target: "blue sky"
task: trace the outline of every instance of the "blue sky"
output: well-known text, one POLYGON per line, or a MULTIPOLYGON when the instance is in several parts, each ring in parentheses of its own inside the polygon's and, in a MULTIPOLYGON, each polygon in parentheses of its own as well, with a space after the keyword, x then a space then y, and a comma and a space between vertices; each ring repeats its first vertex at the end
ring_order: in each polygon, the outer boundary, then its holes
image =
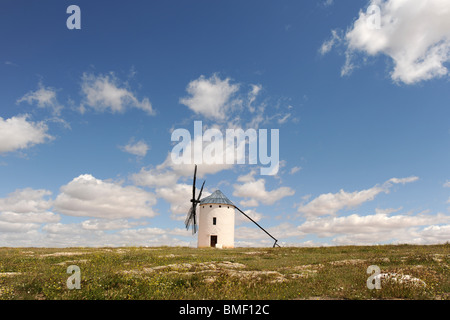
MULTIPOLYGON (((447 0, 404 1, 392 0, 350 1, 132 1, 75 1, 2 1, 0 8, 0 178, 0 246, 196 245, 196 237, 184 229, 184 219, 188 209, 193 166, 178 166, 170 162, 171 132, 181 127, 193 133, 194 121, 202 121, 205 128, 279 129, 280 170, 273 176, 260 175, 259 165, 199 165, 199 176, 207 180, 205 195, 219 189, 281 241, 282 245, 308 246, 393 243, 442 243, 450 240, 450 143, 449 106, 450 8, 447 0), (81 10, 81 29, 68 30, 66 8, 75 3, 81 10), (368 27, 373 15, 367 9, 371 4, 380 7, 379 28, 368 27)), ((245 219, 236 220, 236 246, 271 246, 272 240, 245 219)))

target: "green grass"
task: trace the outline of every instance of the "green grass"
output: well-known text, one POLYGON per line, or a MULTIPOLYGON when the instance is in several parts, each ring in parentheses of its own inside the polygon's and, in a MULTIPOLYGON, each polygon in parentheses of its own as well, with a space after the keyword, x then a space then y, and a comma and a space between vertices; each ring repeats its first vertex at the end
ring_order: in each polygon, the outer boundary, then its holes
POLYGON ((135 248, 0 248, 0 299, 78 299, 88 300, 133 299, 241 299, 245 300, 288 299, 450 299, 450 244, 426 246, 404 245, 328 247, 316 248, 264 248, 202 249, 179 247, 135 248), (426 285, 415 285, 411 282, 382 280, 380 290, 368 290, 366 283, 369 276, 366 271, 370 265, 377 265, 385 273, 410 276, 421 280, 426 285), (66 283, 69 276, 66 272, 69 265, 78 265, 81 271, 81 289, 68 290, 66 283))

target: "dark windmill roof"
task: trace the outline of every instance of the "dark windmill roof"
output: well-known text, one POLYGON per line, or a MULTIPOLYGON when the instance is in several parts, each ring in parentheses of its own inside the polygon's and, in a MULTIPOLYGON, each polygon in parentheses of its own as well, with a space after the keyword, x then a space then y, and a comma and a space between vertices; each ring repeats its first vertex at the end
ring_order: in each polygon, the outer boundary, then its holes
POLYGON ((200 203, 201 204, 225 204, 234 206, 234 204, 219 190, 217 190, 209 196, 202 199, 200 203))

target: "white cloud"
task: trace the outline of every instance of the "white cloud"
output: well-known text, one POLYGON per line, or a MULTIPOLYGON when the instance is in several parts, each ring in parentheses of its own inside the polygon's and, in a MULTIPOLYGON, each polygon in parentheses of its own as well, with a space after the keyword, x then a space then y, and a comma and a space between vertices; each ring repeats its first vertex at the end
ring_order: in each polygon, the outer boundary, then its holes
POLYGON ((155 113, 148 98, 146 97, 141 100, 137 99, 134 93, 127 89, 125 84, 121 83, 117 77, 112 72, 108 75, 96 75, 84 73, 82 79, 81 89, 84 96, 84 103, 80 110, 83 111, 85 110, 84 104, 99 112, 109 111, 113 113, 121 113, 125 112, 127 108, 135 108, 143 110, 150 115, 154 115, 155 113))
MULTIPOLYGON (((190 207, 190 200, 192 196, 192 184, 177 183, 179 179, 187 177, 191 181, 194 171, 195 164, 175 164, 172 159, 170 152, 164 162, 154 168, 143 168, 137 173, 131 175, 130 179, 135 185, 155 188, 156 197, 163 199, 170 204, 170 210, 172 214, 172 218, 176 220, 183 220, 190 207)), ((214 174, 223 170, 229 169, 234 165, 230 164, 207 164, 203 163, 198 166, 197 177, 197 194, 202 183, 201 179, 208 174, 214 174)), ((196 141, 192 141, 187 147, 185 151, 193 156, 191 152, 196 141)), ((207 187, 203 191, 202 198, 208 195, 207 187)), ((203 148, 207 147, 204 143, 203 148)))
POLYGON ((240 201, 240 205, 246 207, 258 207, 259 205, 259 201, 254 198, 249 198, 251 199, 242 200, 240 201))
POLYGON ((440 243, 444 243, 449 242, 450 236, 449 238, 450 230, 450 224, 446 224, 448 225, 435 225, 429 226, 425 228, 419 233, 418 238, 416 241, 418 243, 425 244, 429 243, 433 244, 440 243))
MULTIPOLYGON (((381 10, 380 20, 381 24, 379 29, 373 27, 371 23, 374 19, 373 13, 361 9, 359 16, 347 32, 343 41, 347 48, 346 63, 343 69, 343 74, 349 73, 354 67, 352 60, 356 53, 360 52, 368 56, 386 55, 392 59, 394 66, 390 76, 394 81, 411 84, 448 75, 448 70, 445 65, 450 59, 450 11, 448 7, 448 0, 412 0, 408 1, 400 0, 371 0, 369 4, 378 6, 381 10)), ((322 45, 321 52, 327 53, 339 38, 333 36, 332 39, 322 45)))
POLYGON ((25 149, 35 145, 44 143, 53 138, 47 132, 48 128, 44 122, 32 122, 27 120, 29 116, 27 115, 20 115, 5 120, 0 117, 0 153, 13 151, 21 149, 25 149))
POLYGON ((128 229, 134 227, 132 226, 137 224, 135 223, 131 223, 126 219, 89 219, 82 222, 81 223, 82 228, 88 230, 115 230, 128 229))
MULTIPOLYGON (((233 83, 230 78, 221 79, 217 73, 207 78, 203 75, 196 79, 191 81, 187 86, 186 90, 189 95, 178 99, 180 103, 185 105, 191 110, 197 114, 201 115, 207 120, 216 121, 215 127, 219 129, 226 125, 228 129, 247 128, 251 128, 257 130, 261 124, 276 121, 279 126, 291 119, 298 122, 298 118, 294 118, 292 113, 278 112, 272 115, 267 115, 267 110, 271 108, 276 110, 280 109, 281 99, 279 99, 272 104, 267 96, 260 97, 263 90, 263 86, 259 84, 249 84, 233 83)), ((287 106, 288 110, 292 110, 292 106, 287 106)))
POLYGON ((373 244, 379 241, 391 239, 381 239, 380 236, 383 232, 389 232, 388 236, 392 237, 391 231, 404 230, 411 227, 425 226, 449 222, 450 217, 442 214, 432 215, 419 214, 414 216, 410 215, 395 215, 391 216, 383 213, 377 213, 377 214, 362 216, 355 214, 343 217, 331 217, 319 218, 308 220, 298 227, 298 230, 305 233, 313 233, 321 237, 329 237, 341 234, 348 236, 358 234, 366 234, 373 244))
POLYGON ((17 223, 5 221, 0 221, 0 232, 5 234, 10 233, 16 233, 21 234, 29 232, 35 230, 39 227, 39 225, 34 223, 17 223))
POLYGON ((52 203, 51 199, 45 199, 45 197, 49 197, 52 193, 50 191, 42 189, 34 190, 36 189, 27 188, 25 189, 19 189, 9 194, 7 198, 0 198, 0 211, 2 212, 6 211, 18 213, 43 212, 47 210, 51 207, 52 203))
MULTIPOLYGON (((235 233, 235 237, 238 243, 242 244, 241 239, 250 240, 260 240, 265 242, 262 244, 258 244, 257 242, 251 241, 247 242, 244 246, 263 246, 268 247, 273 246, 274 240, 270 237, 263 231, 256 226, 250 227, 245 226, 236 228, 235 233)), ((276 226, 264 228, 267 231, 275 238, 280 241, 284 238, 295 237, 299 237, 304 235, 297 227, 289 223, 283 223, 276 226)))
POLYGON ((141 157, 145 157, 149 148, 145 141, 142 140, 135 142, 132 139, 127 145, 123 146, 120 147, 121 150, 128 153, 141 157))
POLYGON ((419 178, 415 176, 410 176, 412 177, 400 178, 393 178, 389 179, 387 183, 402 184, 410 183, 419 180, 419 178))
MULTIPOLYGON (((93 247, 100 247, 111 246, 115 247, 122 246, 160 246, 164 245, 173 246, 186 246, 190 243, 179 239, 176 237, 191 234, 179 229, 143 228, 129 228, 130 222, 126 223, 124 228, 115 232, 105 232, 101 229, 107 230, 111 230, 115 229, 120 220, 104 221, 98 224, 90 220, 90 222, 74 223, 69 224, 55 223, 45 225, 42 229, 43 234, 30 234, 27 240, 23 241, 21 246, 30 246, 29 243, 33 244, 37 243, 42 246, 61 247, 66 247, 70 246, 77 247, 82 247, 86 246, 93 247)), ((12 244, 12 246, 16 246, 11 236, 5 239, 0 235, 0 242, 12 244)))
POLYGON ((253 102, 254 102, 261 91, 262 90, 262 86, 260 85, 253 85, 255 84, 251 85, 251 89, 248 94, 248 105, 249 111, 253 113, 257 109, 253 106, 253 102))
POLYGON ((242 239, 249 240, 255 240, 269 238, 262 230, 257 227, 241 226, 242 227, 237 227, 235 230, 235 239, 238 240, 242 239))
POLYGON ((338 43, 342 41, 342 39, 340 35, 338 30, 333 30, 331 31, 332 35, 330 39, 325 41, 320 48, 319 51, 321 55, 324 55, 331 51, 332 48, 338 43))
POLYGON ((237 181, 239 182, 243 182, 245 183, 255 181, 255 177, 254 177, 257 172, 256 169, 252 169, 248 174, 244 175, 238 176, 237 181))
POLYGON ((375 186, 369 189, 360 191, 348 192, 341 190, 337 193, 329 193, 321 195, 304 205, 303 204, 299 206, 298 211, 308 217, 328 215, 333 215, 345 208, 355 208, 368 201, 372 201, 377 195, 383 192, 388 193, 392 183, 397 184, 401 183, 402 184, 413 182, 419 179, 416 177, 408 177, 406 178, 393 178, 388 180, 381 186, 375 186))
MULTIPOLYGON (((190 208, 192 204, 190 201, 192 198, 192 185, 179 183, 172 186, 169 186, 158 188, 155 191, 158 197, 162 198, 170 204, 170 209, 172 213, 171 218, 178 221, 184 221, 190 208)), ((201 198, 207 197, 210 193, 205 187, 202 192, 201 198)), ((196 197, 198 197, 200 191, 199 186, 197 186, 196 193, 196 197)))
POLYGON ((162 187, 156 189, 156 193, 158 197, 162 198, 170 204, 170 209, 173 215, 172 217, 178 220, 181 220, 185 218, 191 205, 190 201, 192 197, 192 185, 184 184, 176 184, 172 186, 162 187))
POLYGON ((189 231, 183 231, 179 228, 173 229, 149 228, 141 228, 139 229, 129 229, 120 231, 117 235, 122 243, 136 243, 140 245, 160 246, 163 245, 186 246, 190 244, 185 241, 177 239, 174 235, 176 236, 180 235, 189 236, 189 231))
POLYGON ((54 201, 54 207, 56 211, 73 216, 84 216, 88 217, 112 219, 129 218, 154 217, 157 213, 153 210, 152 206, 156 204, 156 198, 154 194, 143 190, 134 186, 122 186, 116 183, 99 180, 88 174, 84 174, 74 179, 66 185, 61 187, 61 192, 54 201))
POLYGON ((324 0, 323 3, 324 7, 328 7, 333 5, 334 1, 335 0, 324 0))
POLYGON ((333 215, 340 210, 344 208, 353 208, 358 206, 367 201, 374 200, 375 196, 382 192, 386 192, 385 189, 377 186, 366 190, 352 192, 348 192, 341 190, 337 193, 332 193, 322 194, 305 205, 301 205, 298 209, 298 211, 308 217, 311 216, 333 215))
POLYGON ((257 206, 260 202, 267 205, 271 205, 285 197, 294 195, 295 191, 288 187, 282 187, 269 191, 266 190, 265 183, 265 179, 260 179, 256 180, 253 176, 254 172, 250 172, 250 174, 244 176, 238 177, 238 181, 246 181, 242 184, 233 184, 234 190, 233 195, 237 197, 247 198, 240 202, 245 206, 257 206))
POLYGON ((186 90, 190 96, 180 99, 180 103, 184 104, 197 114, 204 116, 207 118, 215 120, 222 121, 228 118, 228 114, 236 102, 232 98, 235 93, 239 90, 239 84, 231 84, 229 78, 222 80, 215 74, 208 79, 206 79, 203 75, 199 78, 190 82, 187 87, 186 90))
POLYGON ((17 67, 18 65, 16 63, 9 61, 5 61, 4 64, 7 65, 17 67))
POLYGON ((287 122, 287 120, 292 116, 290 115, 292 114, 288 113, 282 116, 277 120, 278 124, 283 124, 287 122))
POLYGON ((296 226, 292 224, 287 222, 284 222, 280 224, 279 225, 267 228, 267 229, 273 236, 279 240, 283 238, 296 237, 303 237, 304 235, 296 226))
POLYGON ((30 91, 21 98, 17 100, 17 103, 26 102, 31 105, 35 102, 39 108, 43 108, 47 107, 52 109, 53 113, 59 115, 61 110, 63 106, 58 103, 56 96, 56 90, 50 87, 46 87, 41 83, 38 84, 38 89, 34 91, 30 91))
MULTIPOLYGON (((262 219, 263 215, 260 213, 259 213, 252 209, 248 209, 250 210, 243 210, 246 215, 247 215, 256 222, 258 222, 262 219)), ((242 214, 236 210, 236 216, 235 221, 236 225, 239 225, 245 223, 252 223, 249 219, 242 214)))
POLYGON ((397 212, 403 209, 402 208, 402 207, 398 208, 391 208, 383 209, 377 208, 375 209, 375 213, 380 214, 386 214, 388 215, 392 213, 397 212))
POLYGON ((294 167, 292 167, 289 173, 289 174, 293 175, 291 174, 294 174, 298 172, 303 168, 296 166, 294 167))
POLYGON ((153 187, 157 187, 170 186, 175 184, 180 176, 171 170, 166 170, 150 169, 142 168, 139 173, 132 174, 131 179, 136 185, 140 186, 153 187))
POLYGON ((409 227, 395 226, 391 228, 374 228, 367 232, 367 228, 362 228, 363 232, 350 232, 334 237, 331 241, 336 245, 370 245, 386 243, 399 244, 407 243, 410 244, 441 244, 448 241, 448 232, 450 225, 435 225, 424 227, 420 221, 418 221, 409 227))
POLYGON ((52 205, 52 200, 47 198, 51 195, 50 191, 41 189, 37 190, 29 188, 24 189, 19 189, 11 193, 5 198, 0 198, 0 232, 7 233, 25 233, 37 231, 42 224, 58 222, 60 220, 60 216, 49 211, 52 205))
POLYGON ((5 222, 16 223, 33 223, 40 224, 44 223, 57 222, 60 220, 60 216, 54 213, 49 211, 37 212, 29 212, 23 213, 4 211, 6 212, 0 212, 0 220, 5 222))
POLYGON ((201 165, 201 170, 198 171, 199 178, 207 174, 214 174, 223 170, 231 169, 234 164, 227 164, 226 159, 227 155, 234 155, 234 163, 238 163, 238 161, 243 159, 237 157, 245 157, 246 154, 242 155, 235 151, 244 145, 247 142, 242 140, 238 146, 230 145, 226 144, 225 149, 223 141, 217 140, 203 141, 203 139, 208 140, 206 134, 203 138, 201 135, 192 137, 191 142, 186 144, 183 155, 169 152, 167 158, 162 164, 158 166, 158 170, 166 169, 170 169, 180 176, 192 176, 194 171, 194 166, 196 155, 202 159, 202 163, 196 163, 201 165), (221 157, 215 155, 214 150, 220 150, 217 152, 222 153, 221 157), (185 157, 187 161, 179 161, 185 157), (212 152, 208 152, 209 149, 212 152))

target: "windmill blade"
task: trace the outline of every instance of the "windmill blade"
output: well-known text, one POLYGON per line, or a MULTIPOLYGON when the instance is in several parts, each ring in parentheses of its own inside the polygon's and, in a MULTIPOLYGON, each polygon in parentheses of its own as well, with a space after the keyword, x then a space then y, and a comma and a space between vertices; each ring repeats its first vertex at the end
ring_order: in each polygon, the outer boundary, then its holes
POLYGON ((196 201, 194 197, 193 206, 192 216, 193 222, 193 233, 194 235, 197 231, 197 227, 196 214, 197 204, 200 203, 200 200, 203 189, 206 181, 204 181, 200 190, 197 200, 196 201))
POLYGON ((206 181, 204 181, 200 190, 199 195, 197 199, 197 203, 201 202, 200 201, 201 196, 202 192, 204 186, 206 181))
POLYGON ((193 219, 192 232, 193 236, 197 231, 196 216, 195 212, 193 215, 193 219))
POLYGON ((197 231, 197 227, 196 216, 196 212, 197 204, 195 203, 194 202, 192 215, 193 219, 193 228, 192 230, 194 235, 197 231))
POLYGON ((192 200, 190 201, 195 201, 195 191, 196 177, 197 169, 197 165, 195 165, 194 175, 193 180, 193 193, 192 200))
POLYGON ((191 207, 188 213, 187 217, 185 221, 186 229, 188 230, 191 225, 192 227, 192 234, 195 234, 197 231, 196 212, 196 204, 192 206, 191 207))
POLYGON ((187 216, 185 220, 185 225, 188 230, 191 224, 193 227, 192 229, 194 234, 195 226, 195 222, 196 224, 195 217, 195 207, 196 203, 195 198, 195 193, 196 189, 195 187, 196 181, 197 165, 195 165, 193 181, 192 195, 192 199, 190 200, 192 203, 192 204, 188 212, 187 216))
POLYGON ((193 207, 192 205, 188 212, 187 216, 185 220, 185 225, 188 230, 191 223, 192 223, 193 213, 193 207))

